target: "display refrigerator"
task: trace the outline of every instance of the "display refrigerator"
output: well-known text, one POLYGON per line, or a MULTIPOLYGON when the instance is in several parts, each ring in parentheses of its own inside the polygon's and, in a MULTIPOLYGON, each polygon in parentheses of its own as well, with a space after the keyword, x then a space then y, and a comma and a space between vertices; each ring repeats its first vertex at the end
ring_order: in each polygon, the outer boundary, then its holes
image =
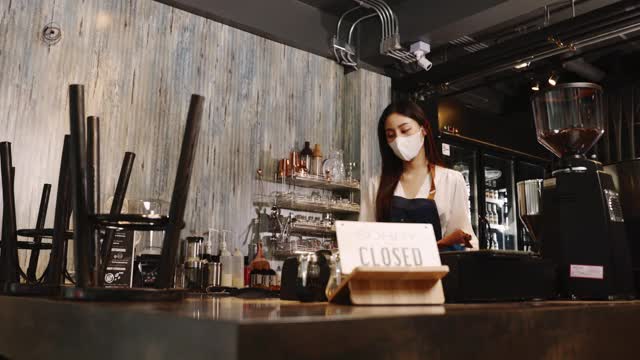
POLYGON ((469 196, 468 206, 473 228, 478 238, 481 249, 516 251, 531 251, 531 238, 520 220, 517 211, 517 198, 516 183, 523 180, 544 178, 545 170, 549 163, 548 159, 539 157, 456 134, 442 132, 439 137, 439 146, 444 165, 462 173, 466 183, 469 196))

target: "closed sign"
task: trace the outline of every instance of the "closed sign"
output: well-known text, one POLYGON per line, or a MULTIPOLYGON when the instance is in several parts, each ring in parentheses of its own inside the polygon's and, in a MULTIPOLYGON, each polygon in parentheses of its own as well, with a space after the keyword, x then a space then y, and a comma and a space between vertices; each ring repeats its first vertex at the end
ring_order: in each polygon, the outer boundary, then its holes
POLYGON ((392 267, 440 266, 441 264, 432 224, 382 223, 337 221, 336 225, 337 237, 343 273, 351 273, 356 266, 392 267))

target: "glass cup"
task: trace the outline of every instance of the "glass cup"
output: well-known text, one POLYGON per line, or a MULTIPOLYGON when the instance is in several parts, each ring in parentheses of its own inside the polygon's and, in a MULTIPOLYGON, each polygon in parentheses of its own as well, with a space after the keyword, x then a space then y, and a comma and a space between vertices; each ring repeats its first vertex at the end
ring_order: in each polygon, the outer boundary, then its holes
MULTIPOLYGON (((161 255, 164 236, 164 231, 135 231, 135 242, 137 245, 137 249, 136 253, 140 255, 161 255)), ((132 213, 144 215, 151 218, 163 216, 166 216, 168 212, 169 202, 158 199, 150 199, 146 200, 132 200, 128 201, 128 210, 132 213)))

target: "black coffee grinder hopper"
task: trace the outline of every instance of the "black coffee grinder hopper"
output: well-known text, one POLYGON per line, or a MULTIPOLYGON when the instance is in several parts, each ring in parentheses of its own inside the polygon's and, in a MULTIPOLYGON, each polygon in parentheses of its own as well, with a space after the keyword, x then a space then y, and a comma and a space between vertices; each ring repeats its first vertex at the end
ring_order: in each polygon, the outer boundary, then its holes
POLYGON ((598 141, 604 132, 604 123, 602 105, 602 87, 591 83, 568 83, 549 88, 533 95, 532 102, 538 141, 559 158, 553 169, 552 175, 542 182, 542 218, 539 236, 542 257, 553 261, 557 267, 556 293, 560 298, 575 299, 626 299, 634 297, 632 267, 619 197, 610 175, 603 172, 601 163, 586 158, 584 154, 598 141))

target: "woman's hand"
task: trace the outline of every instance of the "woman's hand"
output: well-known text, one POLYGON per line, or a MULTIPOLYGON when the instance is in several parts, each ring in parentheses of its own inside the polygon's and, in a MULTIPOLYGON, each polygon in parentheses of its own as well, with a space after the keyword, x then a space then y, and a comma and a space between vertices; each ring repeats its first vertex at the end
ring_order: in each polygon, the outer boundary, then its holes
POLYGON ((452 233, 446 236, 437 242, 438 247, 448 247, 459 244, 463 245, 467 248, 471 248, 472 246, 470 242, 472 238, 472 236, 459 229, 457 229, 452 233))

